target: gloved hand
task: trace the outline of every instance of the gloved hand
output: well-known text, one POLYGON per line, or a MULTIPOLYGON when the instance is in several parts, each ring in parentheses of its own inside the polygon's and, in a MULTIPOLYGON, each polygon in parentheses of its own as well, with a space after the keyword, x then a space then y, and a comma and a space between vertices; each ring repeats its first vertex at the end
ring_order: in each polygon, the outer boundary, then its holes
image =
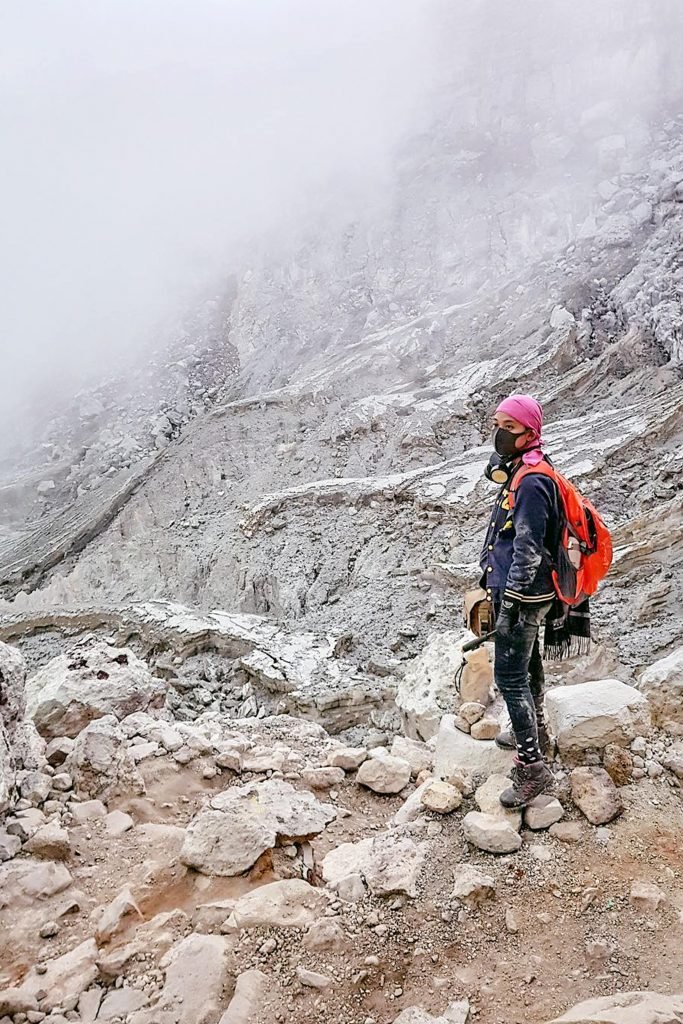
POLYGON ((520 602, 510 597, 504 596, 496 620, 496 635, 500 637, 508 637, 519 620, 520 602))

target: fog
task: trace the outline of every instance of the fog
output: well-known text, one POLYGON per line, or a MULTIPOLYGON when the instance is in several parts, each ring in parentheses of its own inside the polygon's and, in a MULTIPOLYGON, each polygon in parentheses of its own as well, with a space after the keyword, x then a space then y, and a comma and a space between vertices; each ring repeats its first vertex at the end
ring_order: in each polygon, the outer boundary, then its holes
MULTIPOLYGON (((566 203, 598 172, 580 158, 566 175, 553 150, 553 131, 566 132, 582 110, 607 98, 612 104, 609 131, 621 131, 619 120, 642 113, 641 143, 647 144, 647 123, 666 101, 672 75, 680 77, 680 6, 673 0, 544 0, 504 3, 499 0, 100 0, 37 0, 27 4, 5 4, 0 19, 0 203, 2 230, 0 277, 1 405, 5 413, 30 396, 73 391, 84 373, 132 366, 135 353, 161 336, 174 317, 239 266, 252 246, 284 237, 309 218, 356 217, 389 195, 395 148, 413 133, 429 136, 432 115, 447 119, 455 136, 437 162, 456 149, 458 125, 480 123, 492 134, 515 118, 534 135, 543 116, 543 139, 565 183, 566 203), (450 98, 443 88, 450 79, 460 83, 450 98)), ((496 202, 494 177, 484 202, 496 202)), ((558 222, 569 219, 561 208, 551 215, 558 222)), ((536 146, 537 173, 545 158, 536 146)))
POLYGON ((48 384, 72 389, 75 370, 121 365, 203 288, 220 280, 247 239, 260 237, 335 195, 352 207, 380 190, 396 140, 407 130, 435 79, 432 5, 422 0, 192 0, 40 0, 27 4, 4 5, 0 28, 2 62, 0 99, 2 250, 0 257, 0 324, 3 364, 0 398, 4 407, 48 384))

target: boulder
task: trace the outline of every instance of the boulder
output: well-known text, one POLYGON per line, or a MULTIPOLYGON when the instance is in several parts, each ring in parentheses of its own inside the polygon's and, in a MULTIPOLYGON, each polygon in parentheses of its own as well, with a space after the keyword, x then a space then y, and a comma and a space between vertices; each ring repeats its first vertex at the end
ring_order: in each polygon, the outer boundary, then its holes
POLYGON ((132 987, 124 986, 109 992, 102 1002, 97 1017, 97 1022, 113 1020, 128 1019, 128 1015, 134 1012, 147 1004, 149 1000, 145 993, 132 987))
POLYGON ((403 825, 413 821, 420 816, 424 809, 422 801, 422 797, 428 787, 433 784, 434 780, 430 776, 427 780, 416 788, 405 801, 390 821, 390 825, 403 825))
POLYGON ((375 748, 368 759, 361 764, 356 777, 358 783, 380 794, 394 794, 399 792, 409 783, 411 776, 411 765, 406 761, 388 754, 383 748, 375 748))
POLYGON ((238 899, 227 921, 228 926, 237 930, 261 927, 296 928, 301 929, 305 928, 324 912, 328 904, 327 894, 322 890, 313 887, 301 879, 289 879, 270 883, 262 886, 238 899))
POLYGON ((649 704, 654 724, 676 735, 683 735, 683 646, 667 656, 659 660, 643 672, 638 681, 638 689, 646 698, 649 704))
POLYGON ((462 800, 462 795, 459 789, 449 783, 439 780, 429 780, 421 791, 421 803, 423 807, 435 813, 448 814, 460 807, 462 800))
POLYGON ((482 719, 485 714, 486 709, 483 704, 476 702, 469 701, 461 704, 458 710, 458 716, 466 721, 470 726, 482 719))
POLYGON ((634 991, 590 999, 577 1005, 572 1009, 546 1024, 677 1024, 683 1016, 683 994, 669 996, 646 991, 634 991))
POLYGON ((74 742, 72 738, 66 737, 56 737, 48 742, 45 752, 45 756, 48 763, 53 767, 58 767, 63 764, 73 748, 74 742))
POLYGON ((94 720, 79 734, 67 759, 65 765, 72 777, 77 795, 107 802, 114 797, 120 795, 143 794, 144 783, 130 755, 122 732, 114 716, 106 716, 94 720))
POLYGON ((571 773, 571 794, 574 802, 590 822, 595 825, 603 825, 618 817, 624 810, 623 802, 620 794, 611 778, 603 768, 597 767, 582 767, 574 769, 571 773))
MULTIPOLYGON (((396 702, 401 714, 404 734, 413 739, 427 741, 437 734, 442 716, 450 711, 457 698, 455 679, 463 661, 462 645, 473 636, 468 632, 452 630, 430 636, 420 655, 409 663, 404 676, 398 683, 396 702)), ((468 655, 460 684, 461 700, 488 704, 492 673, 486 650, 482 648, 468 655)))
POLYGON ((315 768, 305 769, 302 773, 302 781, 305 786, 313 790, 328 790, 333 788, 339 786, 345 777, 345 771, 340 767, 336 767, 328 766, 315 768))
POLYGON ((548 724, 562 754, 570 754, 590 748, 602 748, 614 743, 627 747, 636 736, 646 734, 651 726, 648 702, 639 691, 617 679, 607 679, 598 681, 553 688, 546 693, 545 701, 548 724))
POLYGON ((504 854, 514 852, 520 848, 522 841, 518 832, 507 822, 491 815, 478 812, 469 812, 463 820, 463 830, 466 839, 476 847, 486 852, 504 854))
POLYGON ((495 894, 495 880, 472 865, 462 864, 456 868, 454 875, 454 887, 451 896, 474 907, 495 894))
POLYGON ((94 719, 112 715, 119 720, 134 712, 162 706, 166 695, 166 684, 153 676, 148 667, 130 649, 113 647, 104 643, 98 643, 86 650, 82 650, 72 656, 62 655, 52 660, 29 679, 26 685, 27 715, 32 718, 40 734, 46 738, 75 737, 94 719))
POLYGON ((414 898, 417 894, 417 881, 424 862, 424 851, 422 845, 416 844, 412 838, 391 832, 375 837, 341 845, 328 853, 322 861, 322 873, 324 881, 333 889, 338 891, 342 882, 352 876, 363 876, 371 892, 377 896, 405 893, 414 898))
POLYGON ((96 909, 93 913, 96 924, 95 938, 100 946, 106 943, 125 927, 125 920, 129 915, 136 914, 142 920, 142 914, 128 887, 126 887, 107 905, 96 909))
POLYGON ((220 1019, 219 1024, 257 1024, 260 1006, 265 994, 268 978, 264 973, 256 969, 252 969, 244 972, 238 976, 232 998, 227 1009, 220 1019))
POLYGON ((63 860, 69 857, 71 850, 68 832, 55 822, 49 822, 38 829, 27 842, 25 848, 27 852, 35 856, 52 860, 63 860))
POLYGON ((481 780, 485 779, 491 774, 508 772, 512 765, 514 757, 513 751, 501 749, 492 741, 479 741, 455 728, 454 715, 444 715, 439 726, 435 755, 434 776, 448 781, 450 776, 463 773, 481 780))
POLYGON ((230 788, 211 799, 208 806, 197 815, 188 826, 180 855, 182 863, 209 875, 234 876, 248 870, 264 852, 279 843, 288 844, 296 840, 309 839, 323 831, 328 823, 337 816, 332 805, 320 803, 311 792, 295 790, 288 782, 272 779, 265 781, 230 788))

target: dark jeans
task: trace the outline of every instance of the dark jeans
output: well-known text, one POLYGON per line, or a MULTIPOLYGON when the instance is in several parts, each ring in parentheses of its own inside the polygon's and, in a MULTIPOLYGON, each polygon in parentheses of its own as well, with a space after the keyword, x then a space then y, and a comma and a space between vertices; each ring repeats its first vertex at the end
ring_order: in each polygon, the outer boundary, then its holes
POLYGON ((538 738, 537 715, 541 707, 544 683, 544 677, 539 640, 539 629, 553 602, 549 602, 541 605, 520 606, 518 620, 508 629, 505 624, 505 618, 499 619, 496 625, 494 668, 495 683, 505 700, 510 718, 520 761, 536 761, 541 759, 538 738))

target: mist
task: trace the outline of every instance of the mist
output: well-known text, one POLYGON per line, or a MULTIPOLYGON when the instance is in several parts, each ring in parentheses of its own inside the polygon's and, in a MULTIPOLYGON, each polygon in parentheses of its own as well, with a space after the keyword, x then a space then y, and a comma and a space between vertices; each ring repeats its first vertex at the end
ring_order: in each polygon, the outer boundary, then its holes
POLYGON ((3 237, 0 265, 0 323, 3 365, 0 399, 4 407, 50 388, 74 389, 86 371, 120 369, 204 288, 218 284, 248 241, 283 230, 334 197, 339 205, 365 203, 382 188, 394 144, 407 131, 436 78, 431 4, 412 0, 345 0, 344 4, 304 0, 236 0, 225 2, 165 0, 111 0, 46 2, 6 6, 2 16, 0 116, 3 155, 0 173, 3 237))
POLYGON ((492 272, 535 257, 543 240, 565 245, 587 208, 591 191, 610 169, 598 166, 586 140, 596 116, 604 133, 624 133, 630 151, 648 146, 650 128, 682 82, 678 47, 681 13, 675 2, 558 0, 511 5, 501 0, 197 0, 45 0, 25 5, 5 5, 0 26, 0 201, 3 243, 0 258, 0 341, 3 359, 0 400, 4 415, 29 400, 47 402, 58 392, 71 395, 88 375, 134 370, 135 359, 202 295, 245 267, 253 250, 273 257, 310 224, 320 236, 358 218, 384 232, 383 260, 426 276, 428 291, 444 296, 454 281, 456 297, 492 272), (461 151, 472 149, 471 129, 476 127, 479 175, 464 189, 461 151), (525 145, 533 155, 533 178, 516 161, 525 145), (399 188, 396 155, 401 151, 404 176, 399 188), (434 221, 434 245, 424 227, 434 221))

